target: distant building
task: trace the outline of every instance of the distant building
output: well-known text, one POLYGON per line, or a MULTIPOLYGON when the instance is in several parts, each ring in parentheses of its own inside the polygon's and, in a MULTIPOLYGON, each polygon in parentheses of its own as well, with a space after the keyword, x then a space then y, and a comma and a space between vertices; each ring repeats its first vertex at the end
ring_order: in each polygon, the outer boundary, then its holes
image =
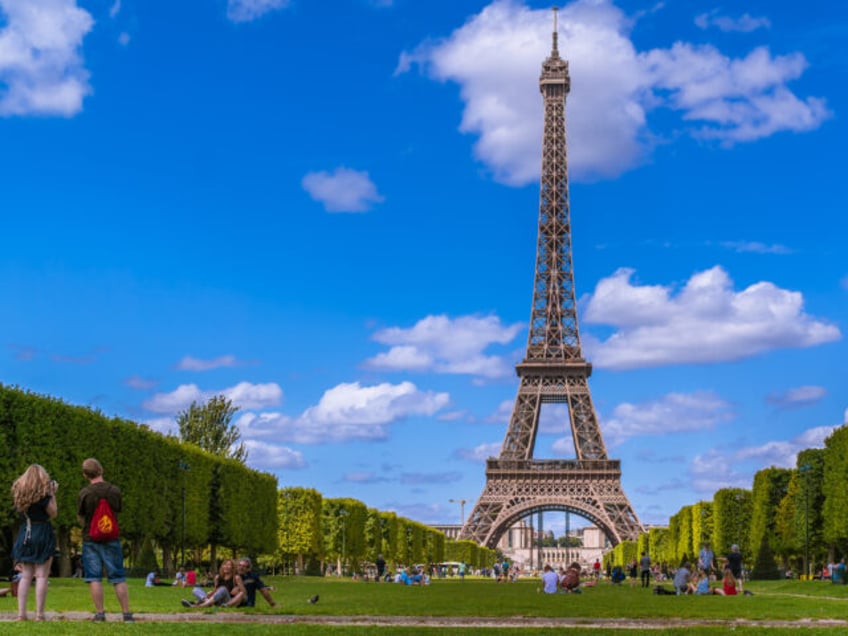
MULTIPOLYGON (((520 569, 528 572, 540 569, 539 555, 541 549, 541 567, 548 563, 555 569, 566 566, 576 560, 584 568, 591 568, 596 559, 602 559, 603 554, 613 548, 600 528, 593 525, 570 531, 569 536, 581 539, 582 545, 578 547, 538 547, 533 540, 533 536, 538 534, 526 520, 522 520, 510 527, 500 540, 497 547, 508 559, 520 569)), ((447 538, 457 539, 462 526, 454 524, 433 526, 438 530, 444 533, 447 538)), ((550 536, 549 531, 542 534, 550 536)))

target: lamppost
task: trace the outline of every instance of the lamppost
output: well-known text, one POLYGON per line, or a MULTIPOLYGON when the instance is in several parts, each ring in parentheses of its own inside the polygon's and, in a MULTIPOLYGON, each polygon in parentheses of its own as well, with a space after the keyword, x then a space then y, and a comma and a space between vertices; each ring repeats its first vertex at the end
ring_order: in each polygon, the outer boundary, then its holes
POLYGON ((463 526, 465 517, 464 512, 464 508, 466 501, 465 499, 452 499, 448 499, 450 503, 459 503, 461 507, 461 515, 460 526, 463 526))
POLYGON ((191 468, 189 464, 182 460, 178 460, 178 467, 182 472, 182 522, 181 545, 181 566, 185 566, 185 548, 186 526, 186 515, 187 511, 186 502, 186 474, 191 468))
POLYGON ((805 474, 804 489, 805 515, 805 571, 806 579, 810 580, 809 547, 809 508, 808 504, 809 494, 809 472, 813 467, 808 463, 799 467, 799 472, 805 474))

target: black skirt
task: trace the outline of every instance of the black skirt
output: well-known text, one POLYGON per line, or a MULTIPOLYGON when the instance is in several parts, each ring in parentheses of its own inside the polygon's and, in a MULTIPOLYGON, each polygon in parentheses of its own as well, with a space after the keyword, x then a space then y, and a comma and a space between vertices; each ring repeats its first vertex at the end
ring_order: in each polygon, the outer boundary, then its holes
POLYGON ((48 522, 33 522, 28 537, 26 524, 22 524, 12 551, 12 558, 15 563, 21 563, 42 564, 55 555, 56 541, 52 525, 48 522))

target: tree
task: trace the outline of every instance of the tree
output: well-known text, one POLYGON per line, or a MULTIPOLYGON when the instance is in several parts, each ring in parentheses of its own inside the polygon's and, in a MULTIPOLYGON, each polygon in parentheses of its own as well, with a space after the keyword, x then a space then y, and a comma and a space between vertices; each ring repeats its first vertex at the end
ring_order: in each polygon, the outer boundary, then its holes
POLYGON ((705 543, 709 543, 712 541, 713 523, 713 507, 712 502, 704 501, 700 501, 692 506, 692 539, 691 552, 693 556, 698 555, 701 547, 705 543))
POLYGON ((822 481, 823 505, 822 513, 823 523, 823 538, 832 553, 837 550, 843 554, 848 548, 848 528, 844 521, 845 510, 848 509, 848 463, 846 459, 848 455, 848 426, 842 426, 834 431, 832 435, 825 440, 824 464, 822 481))
POLYGON ((715 492, 713 499, 713 523, 712 546, 721 566, 722 558, 730 552, 732 545, 737 544, 742 550, 743 559, 748 563, 750 555, 745 552, 749 539, 752 509, 752 495, 750 490, 735 488, 724 488, 715 492))
POLYGON ((240 432, 237 426, 231 422, 233 417, 239 408, 233 406, 232 402, 223 395, 211 397, 203 406, 193 401, 189 408, 178 413, 177 422, 181 441, 194 444, 215 455, 246 463, 247 451, 243 442, 239 442, 240 432))
POLYGON ((320 565, 313 570, 308 566, 318 562, 322 552, 322 507, 323 497, 317 490, 305 488, 290 487, 279 491, 278 502, 278 542, 280 555, 286 564, 293 558, 297 561, 297 572, 316 574, 321 574, 320 565))
POLYGON ((786 495, 792 472, 791 470, 772 467, 760 470, 755 474, 752 492, 752 509, 749 542, 749 551, 754 563, 752 577, 759 579, 775 579, 780 576, 775 556, 775 546, 780 543, 776 527, 776 514, 781 501, 786 495))

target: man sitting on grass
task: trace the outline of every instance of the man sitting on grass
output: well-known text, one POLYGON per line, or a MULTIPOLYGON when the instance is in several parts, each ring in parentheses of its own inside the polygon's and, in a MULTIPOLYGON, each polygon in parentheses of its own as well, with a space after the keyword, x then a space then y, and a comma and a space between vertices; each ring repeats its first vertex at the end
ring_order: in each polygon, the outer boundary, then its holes
POLYGON ((684 562, 674 575, 673 584, 675 591, 677 595, 685 594, 689 593, 689 584, 690 572, 688 563, 684 562))
POLYGON ((238 561, 238 573, 241 577, 246 593, 245 597, 242 601, 240 606, 247 607, 255 607, 256 591, 258 590, 271 607, 276 607, 276 604, 271 596, 270 592, 275 589, 264 584, 257 573, 252 570, 252 564, 250 558, 244 557, 238 561))

